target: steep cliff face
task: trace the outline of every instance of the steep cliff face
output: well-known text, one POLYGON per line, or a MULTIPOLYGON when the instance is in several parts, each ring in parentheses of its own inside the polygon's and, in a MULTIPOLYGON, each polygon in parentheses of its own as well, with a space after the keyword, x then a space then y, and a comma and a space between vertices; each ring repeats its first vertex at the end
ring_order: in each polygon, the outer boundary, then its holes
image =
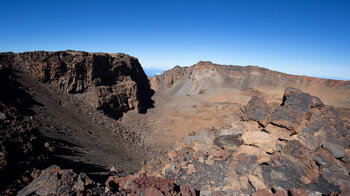
POLYGON ((321 98, 327 104, 345 107, 350 107, 350 81, 342 81, 291 75, 269 70, 255 66, 243 66, 219 65, 206 61, 201 61, 190 67, 176 67, 150 79, 152 88, 157 91, 172 95, 188 95, 201 93, 219 88, 227 88, 244 89, 251 88, 269 93, 274 93, 280 96, 283 94, 283 90, 288 87, 293 87, 302 89, 303 91, 311 93, 321 98))
POLYGON ((8 66, 16 66, 32 74, 35 78, 44 83, 49 83, 53 86, 72 94, 81 94, 88 93, 88 104, 93 105, 96 109, 101 110, 107 115, 116 119, 129 110, 136 110, 143 112, 152 105, 152 91, 150 88, 148 80, 140 64, 137 59, 128 55, 122 54, 90 53, 85 52, 67 51, 52 52, 38 51, 39 52, 11 53, 0 53, 0 64, 8 66))

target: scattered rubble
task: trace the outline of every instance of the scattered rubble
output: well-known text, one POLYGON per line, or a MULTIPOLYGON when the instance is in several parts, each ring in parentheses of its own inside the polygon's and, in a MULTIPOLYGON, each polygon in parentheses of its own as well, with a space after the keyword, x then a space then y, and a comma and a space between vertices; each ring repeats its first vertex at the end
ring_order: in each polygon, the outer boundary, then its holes
POLYGON ((30 119, 25 119, 23 115, 31 112, 27 108, 31 101, 23 89, 18 88, 18 84, 13 80, 13 76, 10 69, 3 66, 0 69, 0 112, 1 116, 0 121, 0 195, 5 195, 14 194, 22 187, 30 182, 34 178, 30 175, 35 169, 35 167, 41 166, 48 158, 47 154, 48 152, 44 146, 44 142, 41 140, 39 130, 30 119))
POLYGON ((76 174, 72 169, 61 169, 59 166, 53 165, 42 171, 40 175, 32 181, 29 185, 25 187, 17 193, 18 196, 35 195, 116 195, 144 195, 148 196, 165 195, 170 195, 174 196, 179 195, 184 195, 191 196, 198 195, 198 193, 195 189, 185 185, 177 185, 171 180, 158 177, 137 177, 133 175, 122 177, 109 176, 105 184, 97 183, 92 180, 84 173, 76 174))
POLYGON ((93 191, 96 192, 102 191, 95 187, 94 186, 95 184, 85 173, 81 173, 78 175, 71 169, 67 170, 67 169, 62 170, 59 166, 54 165, 42 171, 40 175, 35 179, 27 186, 17 193, 18 196, 33 195, 33 194, 42 195, 68 195, 75 194, 79 195, 93 192, 88 188, 90 187, 94 187, 93 191))
POLYGON ((149 176, 160 176, 175 180, 175 183, 189 185, 208 195, 214 194, 235 195, 245 194, 262 195, 313 195, 342 193, 340 195, 350 195, 350 185, 348 155, 350 143, 350 132, 344 128, 342 120, 338 116, 336 111, 323 105, 320 99, 294 88, 286 88, 282 104, 267 104, 263 98, 255 97, 242 109, 242 116, 243 122, 234 123, 230 129, 206 129, 200 133, 187 136, 178 145, 175 149, 170 151, 165 155, 147 163, 140 173, 145 173, 149 176))

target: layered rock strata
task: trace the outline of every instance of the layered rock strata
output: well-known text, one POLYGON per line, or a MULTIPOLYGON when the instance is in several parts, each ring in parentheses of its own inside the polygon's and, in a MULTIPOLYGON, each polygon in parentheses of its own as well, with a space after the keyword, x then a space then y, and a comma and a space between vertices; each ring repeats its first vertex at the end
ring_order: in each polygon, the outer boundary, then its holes
POLYGON ((137 58, 122 54, 92 53, 85 52, 67 51, 52 52, 38 51, 36 52, 14 53, 0 53, 0 65, 8 67, 14 66, 28 72, 38 80, 44 83, 50 83, 54 87, 58 88, 72 94, 80 94, 87 93, 89 98, 86 103, 93 105, 96 109, 101 110, 110 117, 117 119, 124 113, 130 110, 137 110, 144 113, 153 104, 151 99, 152 93, 148 80, 137 58))
POLYGON ((193 95, 213 92, 214 94, 219 88, 248 89, 253 89, 273 95, 282 96, 285 88, 290 87, 297 88, 310 93, 321 98, 326 104, 331 105, 350 108, 350 81, 346 81, 334 80, 292 75, 270 70, 268 69, 255 66, 218 65, 208 61, 201 61, 194 65, 189 67, 183 67, 177 66, 170 70, 166 71, 161 75, 157 75, 150 78, 152 88, 161 93, 171 95, 193 95))

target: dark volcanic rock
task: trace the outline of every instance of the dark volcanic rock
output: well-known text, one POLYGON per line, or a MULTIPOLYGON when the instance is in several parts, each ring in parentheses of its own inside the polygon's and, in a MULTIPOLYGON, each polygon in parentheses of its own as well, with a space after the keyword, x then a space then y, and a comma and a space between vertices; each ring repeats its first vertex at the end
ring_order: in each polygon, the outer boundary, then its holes
POLYGON ((159 177, 150 176, 148 177, 143 176, 139 177, 131 175, 120 177, 110 176, 104 184, 97 183, 92 180, 84 173, 76 174, 72 169, 62 169, 56 165, 52 165, 41 172, 40 176, 33 180, 30 184, 19 191, 17 195, 21 196, 30 195, 143 195, 147 196, 160 195, 185 195, 192 196, 197 195, 197 191, 193 188, 186 185, 176 185, 172 180, 159 177))
POLYGON ((40 139, 40 134, 38 129, 29 122, 24 122, 18 119, 14 119, 15 115, 9 114, 7 120, 0 120, 0 194, 3 193, 9 194, 13 191, 15 191, 22 186, 27 184, 31 178, 29 174, 33 171, 33 167, 40 165, 46 160, 48 151, 45 148, 43 143, 40 139))
POLYGON ((266 126, 268 122, 268 119, 270 115, 274 110, 274 106, 273 108, 272 105, 267 103, 266 102, 263 97, 259 96, 253 96, 246 106, 242 108, 243 115, 242 116, 243 120, 251 120, 256 121, 260 124, 264 126, 266 126))
POLYGON ((173 179, 179 184, 187 184, 199 190, 204 194, 213 195, 230 195, 251 194, 257 191, 256 195, 318 195, 331 193, 336 194, 349 195, 350 185, 348 156, 349 152, 349 130, 345 129, 342 121, 335 110, 323 105, 320 99, 293 88, 286 88, 281 106, 269 105, 261 98, 253 97, 243 109, 243 122, 233 123, 231 128, 218 130, 214 129, 203 131, 199 134, 193 134, 186 137, 171 151, 164 157, 148 162, 144 168, 147 175, 160 175, 173 179))
POLYGON ((85 173, 81 173, 78 175, 72 170, 62 170, 59 166, 54 165, 42 171, 39 177, 35 179, 27 186, 20 191, 19 191, 17 195, 21 196, 37 194, 38 195, 63 195, 80 194, 85 193, 88 191, 87 189, 95 184, 85 173))
POLYGON ((40 51, 36 52, 28 52, 16 54, 14 53, 0 53, 0 64, 10 66, 18 66, 30 72, 36 78, 40 81, 46 83, 50 83, 55 86, 72 94, 86 93, 90 92, 89 96, 91 99, 89 104, 94 105, 95 108, 101 110, 107 115, 113 118, 117 118, 121 117, 123 113, 134 109, 144 113, 148 108, 152 106, 152 102, 151 97, 153 93, 149 86, 149 82, 140 64, 137 59, 128 55, 122 54, 90 53, 69 51, 51 52, 40 51))
POLYGON ((284 127, 290 130, 295 132, 299 132, 298 128, 302 123, 304 119, 310 117, 311 108, 317 107, 321 107, 324 105, 319 98, 315 97, 303 92, 298 89, 292 88, 287 88, 285 91, 282 104, 282 107, 277 108, 271 115, 269 120, 272 123, 279 126, 284 127))
POLYGON ((30 175, 34 168, 43 164, 47 159, 48 150, 44 147, 44 143, 41 139, 39 130, 32 120, 28 119, 24 119, 25 115, 31 115, 32 111, 29 109, 35 102, 22 88, 13 78, 16 77, 9 68, 0 65, 0 113, 2 117, 0 119, 0 194, 3 195, 14 194, 19 189, 28 183, 32 178, 30 175))
POLYGON ((317 97, 309 95, 310 94, 305 93, 299 89, 298 89, 290 87, 286 88, 284 93, 282 105, 288 104, 293 105, 304 105, 305 107, 309 107, 313 108, 316 107, 320 107, 324 106, 324 105, 321 100, 317 97), (290 99, 288 98, 291 96, 295 96, 294 99, 290 99), (286 102, 289 99, 289 100, 286 104, 286 102))

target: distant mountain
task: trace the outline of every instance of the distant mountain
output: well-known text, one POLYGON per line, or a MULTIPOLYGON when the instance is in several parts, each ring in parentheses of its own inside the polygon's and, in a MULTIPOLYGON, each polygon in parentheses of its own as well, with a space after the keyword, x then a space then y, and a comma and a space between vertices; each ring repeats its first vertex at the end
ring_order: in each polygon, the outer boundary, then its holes
POLYGON ((201 61, 194 65, 189 67, 183 67, 177 66, 172 69, 154 77, 150 78, 152 88, 157 91, 171 95, 183 95, 200 94, 207 91, 214 91, 218 88, 227 88, 244 89, 251 88, 268 93, 274 93, 283 96, 283 90, 287 87, 293 87, 301 89, 306 92, 310 93, 319 97, 327 104, 345 107, 350 107, 350 81, 335 80, 329 79, 323 79, 311 77, 291 75, 255 66, 218 65, 208 61, 201 61))

